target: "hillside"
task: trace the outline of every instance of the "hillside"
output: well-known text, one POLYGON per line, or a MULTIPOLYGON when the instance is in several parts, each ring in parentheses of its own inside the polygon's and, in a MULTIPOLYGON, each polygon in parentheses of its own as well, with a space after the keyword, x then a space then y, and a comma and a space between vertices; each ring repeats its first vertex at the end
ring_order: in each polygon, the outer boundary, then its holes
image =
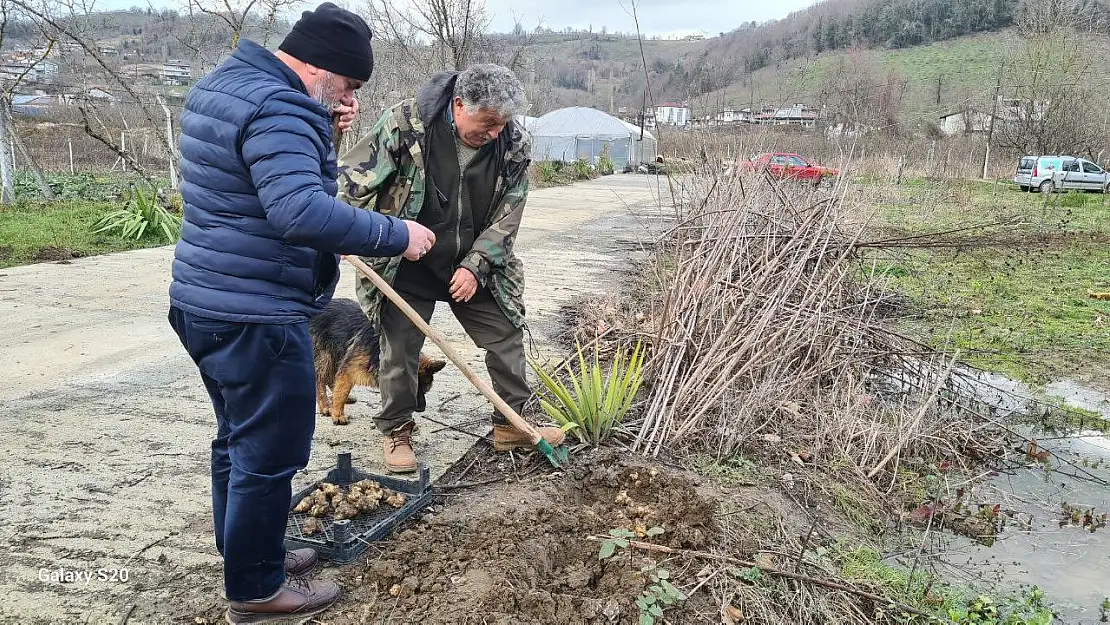
POLYGON ((887 76, 892 70, 906 80, 904 111, 908 118, 917 119, 932 113, 945 112, 966 102, 973 104, 988 100, 996 82, 1000 65, 1018 43, 1018 37, 1010 30, 967 36, 943 42, 892 50, 859 50, 826 52, 810 58, 794 59, 759 69, 748 79, 741 80, 697 98, 691 103, 699 113, 716 109, 748 106, 752 103, 788 104, 796 102, 816 103, 820 99, 823 82, 831 71, 840 63, 847 63, 857 69, 872 68, 879 77, 887 76))

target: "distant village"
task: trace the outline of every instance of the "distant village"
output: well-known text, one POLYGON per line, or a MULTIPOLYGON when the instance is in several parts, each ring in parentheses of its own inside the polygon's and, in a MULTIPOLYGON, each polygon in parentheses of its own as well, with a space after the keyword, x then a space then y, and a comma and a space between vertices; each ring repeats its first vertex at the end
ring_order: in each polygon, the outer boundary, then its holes
MULTIPOLYGON (((12 108, 15 113, 28 116, 43 116, 55 107, 66 107, 90 100, 108 104, 121 101, 119 86, 104 84, 91 84, 84 80, 80 68, 93 61, 84 48, 74 43, 35 48, 10 50, 0 54, 0 81, 5 85, 17 84, 12 95, 12 108)), ((192 63, 186 61, 171 59, 159 63, 142 62, 122 57, 114 46, 103 45, 96 51, 138 94, 161 95, 169 101, 179 103, 183 98, 183 89, 171 89, 175 87, 187 87, 195 80, 196 72, 192 63)))

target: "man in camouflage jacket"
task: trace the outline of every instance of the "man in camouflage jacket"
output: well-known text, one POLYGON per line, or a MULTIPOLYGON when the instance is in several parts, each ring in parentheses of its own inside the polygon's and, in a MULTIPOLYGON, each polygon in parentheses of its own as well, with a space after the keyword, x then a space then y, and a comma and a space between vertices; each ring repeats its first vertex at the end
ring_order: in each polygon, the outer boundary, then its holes
MULTIPOLYGON (((385 112, 368 135, 343 156, 340 163, 340 198, 352 205, 423 224, 436 234, 436 244, 417 262, 398 257, 363 259, 426 320, 430 320, 437 302, 444 301, 479 348, 486 349, 486 363, 495 391, 519 413, 530 396, 523 345, 524 310, 522 264, 512 251, 528 194, 527 168, 530 162, 531 137, 511 120, 526 108, 522 85, 508 69, 495 65, 476 65, 460 73, 448 72, 436 74, 414 99, 405 100, 385 112)), ((356 294, 367 317, 381 329, 381 357, 378 378, 383 410, 374 420, 385 436, 384 452, 387 469, 399 473, 415 471, 418 465, 412 447, 413 413, 425 409, 419 403, 419 355, 425 336, 366 279, 360 276, 356 294)), ((531 446, 527 437, 494 412, 494 446, 500 450, 531 446)), ((554 427, 540 430, 553 445, 561 442, 564 434, 554 427)))

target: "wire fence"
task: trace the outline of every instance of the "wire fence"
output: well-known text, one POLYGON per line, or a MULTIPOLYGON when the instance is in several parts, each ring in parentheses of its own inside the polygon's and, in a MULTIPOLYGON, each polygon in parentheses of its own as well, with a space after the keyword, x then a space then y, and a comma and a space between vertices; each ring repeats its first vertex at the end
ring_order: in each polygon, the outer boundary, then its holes
MULTIPOLYGON (((17 116, 15 130, 34 163, 44 172, 61 173, 129 171, 132 167, 112 148, 86 131, 79 112, 69 107, 58 106, 38 112, 33 116, 17 116)), ((165 145, 165 126, 153 128, 145 118, 137 117, 134 111, 111 110, 112 115, 90 120, 94 130, 128 153, 145 169, 155 174, 165 174, 169 172, 172 155, 165 145)), ((11 146, 15 170, 31 169, 26 157, 16 146, 13 137, 11 146)))

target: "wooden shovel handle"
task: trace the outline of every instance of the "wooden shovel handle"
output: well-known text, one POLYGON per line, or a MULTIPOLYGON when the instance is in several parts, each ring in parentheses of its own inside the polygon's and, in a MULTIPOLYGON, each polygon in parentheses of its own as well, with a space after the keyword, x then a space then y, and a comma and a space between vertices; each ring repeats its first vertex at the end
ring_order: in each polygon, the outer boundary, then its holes
POLYGON ((344 256, 345 260, 351 264, 364 275, 411 321, 430 339, 437 345, 450 361, 458 367, 469 381, 490 401, 499 412, 507 418, 514 427, 528 434, 533 445, 543 440, 541 434, 502 399, 497 394, 489 384, 479 376, 447 342, 444 336, 437 330, 431 327, 392 287, 357 256, 344 256))

